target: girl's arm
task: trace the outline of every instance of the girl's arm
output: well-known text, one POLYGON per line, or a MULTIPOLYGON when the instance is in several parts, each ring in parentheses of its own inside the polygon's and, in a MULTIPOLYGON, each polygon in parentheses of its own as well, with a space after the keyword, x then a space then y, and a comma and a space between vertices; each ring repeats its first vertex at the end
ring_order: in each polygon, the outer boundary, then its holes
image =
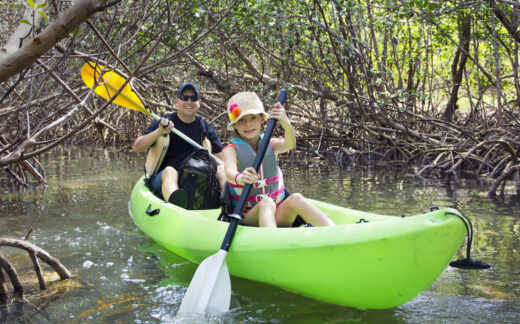
POLYGON ((273 148, 275 153, 278 154, 283 153, 295 148, 296 144, 296 138, 291 124, 286 114, 284 107, 280 103, 276 103, 270 113, 269 118, 277 119, 280 124, 284 130, 284 137, 281 139, 273 142, 273 148))
POLYGON ((222 159, 224 163, 225 172, 227 181, 230 183, 241 185, 245 185, 247 183, 252 183, 258 180, 258 177, 253 167, 246 168, 243 172, 238 172, 237 163, 237 154, 234 145, 227 145, 222 152, 222 159))
POLYGON ((227 181, 230 183, 235 183, 234 179, 238 172, 237 167, 237 154, 234 146, 232 145, 227 145, 223 150, 221 155, 222 155, 221 159, 222 159, 224 163, 224 167, 227 181))

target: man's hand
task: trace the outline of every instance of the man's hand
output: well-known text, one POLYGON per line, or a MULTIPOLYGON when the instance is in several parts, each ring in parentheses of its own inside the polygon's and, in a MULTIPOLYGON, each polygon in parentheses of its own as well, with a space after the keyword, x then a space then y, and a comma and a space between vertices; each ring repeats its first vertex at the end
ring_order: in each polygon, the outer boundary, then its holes
POLYGON ((174 123, 168 119, 164 118, 162 118, 160 123, 159 128, 161 135, 168 134, 169 134, 174 127, 174 123))

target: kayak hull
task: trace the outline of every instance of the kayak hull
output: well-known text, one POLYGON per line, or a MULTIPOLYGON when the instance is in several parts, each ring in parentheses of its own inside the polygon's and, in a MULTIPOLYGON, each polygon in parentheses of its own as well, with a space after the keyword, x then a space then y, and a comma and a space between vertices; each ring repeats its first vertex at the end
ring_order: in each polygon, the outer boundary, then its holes
MULTIPOLYGON (((460 248, 466 233, 464 222, 458 217, 459 211, 449 208, 409 217, 386 216, 345 208, 314 200, 309 200, 328 215, 338 225, 333 227, 306 227, 269 229, 239 225, 225 261, 231 275, 272 285, 309 297, 335 304, 363 309, 380 309, 391 308, 406 303, 428 288, 439 276, 460 248)), ((133 188, 129 204, 129 210, 137 227, 160 245, 192 262, 199 263, 219 250, 227 230, 229 223, 216 220, 221 210, 187 210, 165 202, 152 194, 145 186, 142 177, 133 188), (145 212, 151 210, 159 209, 159 213, 151 217, 145 212)))

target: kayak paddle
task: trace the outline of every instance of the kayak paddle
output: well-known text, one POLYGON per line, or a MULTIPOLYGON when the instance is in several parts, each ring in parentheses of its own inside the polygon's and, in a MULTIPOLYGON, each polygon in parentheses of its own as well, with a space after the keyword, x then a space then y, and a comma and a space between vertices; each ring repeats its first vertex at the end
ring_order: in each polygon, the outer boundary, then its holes
MULTIPOLYGON (((110 100, 118 91, 124 85, 123 89, 112 102, 117 105, 144 113, 150 116, 154 119, 162 122, 160 117, 146 108, 140 99, 123 77, 115 72, 105 68, 104 66, 90 62, 86 62, 81 69, 81 77, 85 84, 90 88, 94 88, 94 92, 105 99, 110 100), (99 80, 99 84, 96 85, 96 80, 99 80)), ((203 147, 175 128, 173 128, 172 131, 191 145, 199 149, 203 149, 203 147)), ((212 155, 211 156, 220 164, 224 164, 221 160, 212 155)))
MULTIPOLYGON (((251 184, 246 184, 242 192, 235 208, 233 214, 228 215, 231 220, 220 250, 215 254, 206 258, 199 266, 196 271, 178 310, 178 314, 187 313, 203 313, 207 311, 215 313, 222 313, 228 311, 230 306, 231 292, 231 285, 229 272, 226 264, 225 259, 238 225, 238 223, 241 219, 241 214, 246 205, 249 194, 253 185, 251 184)), ((269 144, 271 136, 276 125, 277 119, 270 119, 264 136, 261 141, 253 165, 254 170, 258 172, 263 159, 269 144)), ((277 102, 283 104, 287 95, 287 90, 282 89, 277 102)))

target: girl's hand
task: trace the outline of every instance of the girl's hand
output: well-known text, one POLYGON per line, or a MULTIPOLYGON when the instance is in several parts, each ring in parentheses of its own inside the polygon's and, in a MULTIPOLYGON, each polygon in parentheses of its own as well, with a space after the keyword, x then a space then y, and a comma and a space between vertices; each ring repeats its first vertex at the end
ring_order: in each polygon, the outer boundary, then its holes
POLYGON ((271 110, 269 114, 269 118, 277 119, 281 124, 282 126, 291 124, 286 114, 286 112, 284 108, 280 103, 276 103, 271 110))
POLYGON ((159 124, 159 130, 161 134, 161 135, 168 134, 169 134, 174 127, 174 123, 168 119, 164 118, 162 118, 160 123, 159 124), (167 126, 164 126, 165 125, 167 126))
POLYGON ((242 185, 243 184, 252 184, 258 180, 258 176, 253 167, 248 167, 240 173, 237 177, 237 182, 242 185))

